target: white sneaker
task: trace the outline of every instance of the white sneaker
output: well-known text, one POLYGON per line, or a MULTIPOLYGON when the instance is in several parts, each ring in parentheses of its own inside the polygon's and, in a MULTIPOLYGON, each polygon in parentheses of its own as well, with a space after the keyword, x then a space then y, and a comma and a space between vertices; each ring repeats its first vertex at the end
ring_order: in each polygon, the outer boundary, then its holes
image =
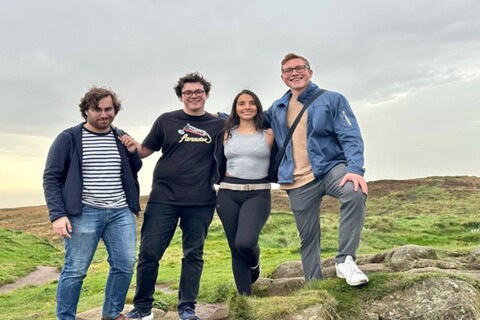
POLYGON ((358 267, 350 255, 345 258, 344 263, 335 264, 336 272, 337 277, 346 279, 347 284, 351 286, 357 286, 368 283, 369 279, 358 267))

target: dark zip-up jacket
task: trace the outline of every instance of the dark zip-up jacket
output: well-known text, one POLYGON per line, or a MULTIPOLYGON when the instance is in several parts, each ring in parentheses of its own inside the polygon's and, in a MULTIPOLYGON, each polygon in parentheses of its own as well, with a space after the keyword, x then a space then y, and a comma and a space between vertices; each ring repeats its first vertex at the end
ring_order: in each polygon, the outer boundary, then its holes
MULTIPOLYGON (((81 214, 83 209, 82 198, 83 183, 82 164, 82 129, 84 122, 78 125, 65 130, 59 134, 53 143, 49 151, 43 176, 43 182, 44 194, 49 214, 49 218, 51 222, 63 216, 75 216, 81 214)), ((137 152, 131 153, 116 139, 117 145, 121 160, 122 170, 122 182, 129 208, 133 213, 138 214, 140 210, 140 205, 139 200, 140 190, 138 180, 138 172, 142 166, 142 162, 137 152)), ((115 136, 121 136, 123 131, 114 127, 113 129, 115 136)))

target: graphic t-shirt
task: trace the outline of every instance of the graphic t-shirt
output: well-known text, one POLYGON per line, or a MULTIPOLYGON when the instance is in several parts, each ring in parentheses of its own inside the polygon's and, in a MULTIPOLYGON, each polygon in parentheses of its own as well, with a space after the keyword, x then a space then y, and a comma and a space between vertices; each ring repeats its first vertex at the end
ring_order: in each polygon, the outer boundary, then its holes
POLYGON ((201 116, 190 116, 182 110, 177 110, 160 115, 154 123, 151 130, 143 142, 146 147, 155 151, 161 150, 162 154, 155 167, 153 175, 152 188, 149 200, 150 202, 181 205, 206 205, 215 203, 215 191, 211 180, 215 166, 214 154, 216 137, 220 134, 224 126, 224 120, 206 113, 201 116))

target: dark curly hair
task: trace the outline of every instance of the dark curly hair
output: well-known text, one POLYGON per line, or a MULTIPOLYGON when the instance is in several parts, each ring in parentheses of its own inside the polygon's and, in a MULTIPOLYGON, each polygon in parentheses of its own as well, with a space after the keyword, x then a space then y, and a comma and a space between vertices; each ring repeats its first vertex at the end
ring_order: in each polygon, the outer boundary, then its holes
POLYGON ((175 93, 179 99, 182 95, 182 90, 185 83, 198 83, 202 84, 206 94, 207 95, 209 94, 211 87, 211 83, 205 79, 204 78, 204 77, 197 72, 193 73, 189 73, 183 77, 179 78, 175 86, 174 87, 175 93))
POLYGON ((83 118, 85 119, 87 118, 86 111, 90 108, 94 107, 98 107, 99 101, 104 98, 109 96, 112 98, 114 110, 116 115, 122 107, 121 100, 117 97, 116 93, 111 90, 110 88, 104 87, 93 86, 85 94, 81 99, 79 105, 80 111, 83 118))

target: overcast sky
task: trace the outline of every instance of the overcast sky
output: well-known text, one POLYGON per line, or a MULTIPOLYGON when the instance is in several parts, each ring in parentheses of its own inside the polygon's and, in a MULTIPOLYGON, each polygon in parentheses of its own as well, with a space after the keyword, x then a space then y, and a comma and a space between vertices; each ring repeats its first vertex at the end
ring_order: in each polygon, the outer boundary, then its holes
MULTIPOLYGON (((313 81, 323 88, 340 92, 348 98, 361 126, 366 148, 366 180, 419 178, 429 176, 480 175, 480 2, 476 0, 417 0, 413 1, 355 0, 346 1, 302 0, 291 1, 277 0, 174 0, 97 1, 0 0, 0 208, 43 204, 42 175, 48 149, 59 131, 83 121, 77 108, 80 98, 93 85, 109 86, 123 99, 124 107, 115 120, 116 124, 141 142, 157 116, 164 112, 183 107, 174 94, 173 87, 178 78, 189 72, 199 71, 213 84, 207 106, 208 111, 228 111, 235 93, 246 88, 256 91, 266 108, 287 90, 280 78, 280 61, 287 52, 294 52, 309 58, 314 74, 313 81)), ((140 176, 143 196, 149 193, 153 167, 160 154, 156 153, 145 160, 140 176)))

